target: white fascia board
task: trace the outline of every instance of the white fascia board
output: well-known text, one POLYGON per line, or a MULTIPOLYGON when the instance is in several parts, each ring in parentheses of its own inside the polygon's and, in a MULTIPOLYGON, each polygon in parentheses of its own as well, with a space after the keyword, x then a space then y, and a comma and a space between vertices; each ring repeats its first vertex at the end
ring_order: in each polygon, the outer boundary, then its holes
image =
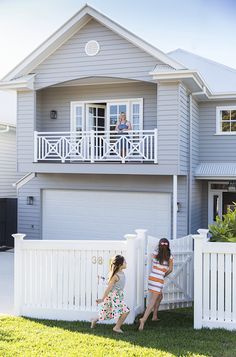
POLYGON ((14 182, 12 186, 15 187, 16 187, 17 190, 23 186, 35 177, 36 177, 36 174, 34 173, 28 173, 15 183, 14 182))
POLYGON ((11 81, 0 81, 0 90, 10 90, 8 89, 15 90, 33 90, 34 88, 34 82, 35 74, 32 74, 34 75, 22 77, 11 81))
POLYGON ((38 65, 41 63, 51 54, 78 31, 93 18, 132 43, 159 60, 160 60, 176 69, 181 69, 186 68, 161 51, 146 42, 122 27, 90 6, 86 5, 70 19, 28 56, 18 65, 1 80, 8 81, 17 76, 29 73, 38 65))

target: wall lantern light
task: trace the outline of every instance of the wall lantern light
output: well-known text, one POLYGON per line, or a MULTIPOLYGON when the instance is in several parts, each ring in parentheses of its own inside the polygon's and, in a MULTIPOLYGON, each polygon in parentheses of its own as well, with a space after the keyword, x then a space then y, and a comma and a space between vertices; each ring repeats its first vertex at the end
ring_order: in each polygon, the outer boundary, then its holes
POLYGON ((181 207, 181 203, 179 202, 177 202, 177 212, 180 212, 181 207))
POLYGON ((236 181, 229 181, 228 187, 228 191, 231 192, 235 192, 236 190, 236 181))
POLYGON ((55 110, 51 110, 50 113, 50 118, 53 119, 57 119, 57 111, 55 110))
POLYGON ((33 205, 34 199, 34 197, 32 196, 27 196, 27 205, 33 205))

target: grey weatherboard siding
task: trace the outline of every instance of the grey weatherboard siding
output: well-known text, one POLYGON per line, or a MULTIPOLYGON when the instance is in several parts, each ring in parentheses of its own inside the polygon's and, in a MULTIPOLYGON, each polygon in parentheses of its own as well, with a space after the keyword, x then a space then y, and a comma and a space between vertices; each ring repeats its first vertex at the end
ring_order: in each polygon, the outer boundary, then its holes
MULTIPOLYGON (((172 176, 140 176, 136 177, 127 175, 121 179, 115 175, 74 175, 38 174, 36 177, 19 189, 18 202, 18 226, 20 231, 25 233, 29 239, 41 239, 41 193, 43 189, 65 189, 88 190, 104 190, 136 192, 145 192, 172 193, 172 176), (27 205, 27 196, 34 196, 34 205, 31 206, 27 205)), ((186 184, 186 177, 179 177, 178 182, 178 198, 181 203, 181 210, 178 214, 178 238, 187 234, 187 207, 186 184)))
POLYGON ((199 138, 200 142, 200 162, 236 162, 235 148, 236 146, 236 135, 216 135, 216 106, 236 106, 236 101, 219 101, 213 102, 200 103, 200 134, 199 138))
POLYGON ((148 73, 153 70, 157 63, 163 63, 155 58, 143 51, 120 36, 93 19, 87 24, 58 49, 53 54, 32 71, 37 74, 36 81, 36 89, 46 87, 57 83, 80 78, 99 75, 100 76, 135 79, 137 80, 152 81, 152 77, 148 73), (95 56, 87 56, 84 50, 86 43, 91 40, 97 40, 100 46, 100 52, 95 56))

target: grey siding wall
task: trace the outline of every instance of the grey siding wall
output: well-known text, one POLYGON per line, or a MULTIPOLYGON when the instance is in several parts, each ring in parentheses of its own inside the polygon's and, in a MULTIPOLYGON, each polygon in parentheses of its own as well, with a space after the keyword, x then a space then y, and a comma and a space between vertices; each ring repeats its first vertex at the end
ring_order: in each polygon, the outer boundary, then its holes
MULTIPOLYGON (((46 188, 57 189, 71 189, 94 190, 99 190, 132 191, 153 192, 172 193, 172 176, 153 176, 149 177, 141 176, 137 176, 134 182, 134 176, 127 176, 122 181, 115 175, 106 176, 102 175, 67 175, 45 174, 39 174, 38 176, 19 189, 18 206, 18 224, 19 230, 27 235, 29 239, 41 239, 41 190, 46 188), (34 196, 34 205, 30 206, 26 204, 27 200, 27 196, 34 196)), ((181 203, 181 210, 178 214, 178 237, 183 236, 187 234, 187 220, 186 187, 186 179, 183 177, 179 177, 178 182, 178 198, 181 203)), ((169 220, 172 220, 172 213, 169 220)))
POLYGON ((35 69, 34 72, 37 73, 36 82, 36 89, 45 87, 57 83, 78 78, 93 76, 104 76, 146 80, 151 81, 150 71, 153 70, 158 61, 154 58, 129 42, 94 20, 93 19, 35 69), (100 45, 100 52, 95 56, 87 56, 85 52, 85 44, 91 40, 96 40, 100 45))
POLYGON ((200 104, 200 162, 236 162, 235 148, 236 142, 236 136, 222 135, 216 135, 216 106, 232 105, 236 106, 236 101, 222 101, 218 102, 208 102, 200 104))
MULTIPOLYGON (((91 101, 96 103, 96 100, 124 99, 133 98, 143 98, 143 103, 144 129, 152 129, 157 127, 157 117, 156 113, 157 103, 157 84, 139 82, 135 83, 131 83, 103 85, 96 85, 68 87, 62 87, 50 88, 39 91, 39 103, 37 107, 37 131, 70 131, 70 101, 91 101), (50 120, 50 110, 53 109, 57 110, 58 114, 57 120, 50 120)), ((38 92, 37 94, 37 104, 38 102, 38 92)))
POLYGON ((0 198, 16 197, 16 188, 11 185, 18 180, 19 176, 16 171, 17 171, 16 143, 16 132, 15 128, 10 128, 8 132, 0 132, 0 198))
POLYGON ((181 174, 186 174, 188 173, 189 163, 189 99, 187 90, 181 83, 179 86, 179 109, 178 107, 179 115, 179 169, 181 174))
POLYGON ((157 116, 158 138, 158 155, 159 159, 158 161, 159 165, 167 166, 172 165, 178 168, 179 164, 179 114, 178 110, 179 104, 179 85, 174 83, 172 84, 163 84, 158 84, 157 103, 157 116))
POLYGON ((25 172, 25 168, 26 168, 28 164, 33 162, 34 150, 34 139, 33 135, 35 128, 35 114, 36 110, 35 97, 35 91, 27 91, 25 92, 18 92, 17 97, 17 167, 19 172, 25 172))

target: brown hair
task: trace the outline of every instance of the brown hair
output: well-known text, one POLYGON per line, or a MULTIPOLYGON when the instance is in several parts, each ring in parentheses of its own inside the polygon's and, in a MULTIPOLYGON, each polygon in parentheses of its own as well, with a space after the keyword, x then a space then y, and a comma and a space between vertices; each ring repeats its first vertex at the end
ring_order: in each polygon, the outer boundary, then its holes
POLYGON ((115 256, 111 259, 110 266, 110 272, 108 282, 110 282, 110 281, 115 274, 119 271, 120 267, 124 264, 125 258, 121 255, 117 255, 115 256))
POLYGON ((169 247, 169 243, 168 239, 164 238, 161 238, 158 245, 158 252, 155 258, 159 261, 160 264, 163 264, 164 261, 167 261, 169 264, 170 255, 171 257, 171 252, 169 247))

